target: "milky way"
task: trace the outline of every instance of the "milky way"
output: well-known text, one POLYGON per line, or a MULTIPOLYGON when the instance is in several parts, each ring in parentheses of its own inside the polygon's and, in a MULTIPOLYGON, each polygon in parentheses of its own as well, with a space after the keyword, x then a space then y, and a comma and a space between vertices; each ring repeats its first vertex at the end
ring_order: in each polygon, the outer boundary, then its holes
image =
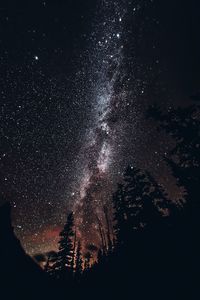
MULTIPOLYGON (((149 171, 162 183, 167 186, 173 197, 179 196, 163 158, 170 152, 171 142, 164 134, 157 132, 156 126, 145 118, 146 110, 154 101, 167 110, 174 104, 180 104, 180 95, 185 88, 179 87, 180 76, 174 72, 174 63, 178 64, 180 55, 186 47, 188 39, 185 35, 191 23, 188 18, 188 6, 184 8, 187 16, 186 26, 180 15, 180 7, 173 3, 150 0, 101 0, 47 2, 34 1, 26 4, 5 4, 0 11, 0 128, 0 202, 8 200, 12 203, 13 227, 28 254, 42 253, 57 249, 59 234, 63 227, 68 213, 74 209, 76 220, 76 231, 86 246, 91 243, 100 246, 99 227, 107 228, 106 212, 112 221, 112 194, 121 180, 128 163, 149 171), (175 28, 182 33, 176 35, 175 28), (177 37, 184 37, 181 43, 177 37)), ((186 81, 191 81, 189 74, 186 81)), ((192 55, 188 55, 189 63, 192 55)), ((185 71, 185 56, 183 66, 185 71)))
MULTIPOLYGON (((92 49, 89 54, 90 60, 90 79, 93 83, 92 100, 92 126, 88 130, 82 151, 82 155, 84 163, 82 176, 79 188, 80 191, 74 205, 74 209, 77 214, 77 229, 84 241, 91 242, 98 242, 98 236, 97 225, 99 218, 103 224, 105 221, 103 214, 105 204, 111 209, 112 174, 112 166, 117 164, 116 158, 119 154, 117 148, 118 136, 122 134, 124 129, 119 120, 121 102, 127 100, 119 96, 124 92, 123 87, 120 91, 117 88, 122 82, 125 75, 122 67, 124 56, 123 52, 124 46, 124 24, 127 22, 126 17, 128 6, 128 1, 117 1, 113 2, 107 1, 102 1, 99 10, 100 14, 97 18, 97 25, 93 32, 92 43, 92 49)), ((134 12, 138 9, 135 7, 134 12)))

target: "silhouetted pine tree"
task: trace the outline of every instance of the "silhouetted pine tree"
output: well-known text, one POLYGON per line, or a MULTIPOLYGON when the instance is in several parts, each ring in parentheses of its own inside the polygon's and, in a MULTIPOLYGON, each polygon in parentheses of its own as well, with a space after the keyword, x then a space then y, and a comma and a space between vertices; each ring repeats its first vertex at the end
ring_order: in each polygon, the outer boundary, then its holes
POLYGON ((99 217, 98 216, 97 214, 96 216, 99 229, 99 234, 101 241, 101 245, 103 253, 106 254, 107 252, 107 243, 105 234, 104 230, 103 225, 99 217))
POLYGON ((146 196, 150 201, 145 201, 145 197, 144 199, 143 204, 143 210, 145 211, 146 217, 146 221, 149 225, 153 223, 157 220, 161 221, 161 217, 162 218, 169 215, 169 209, 173 206, 172 202, 168 199, 168 196, 165 190, 155 179, 149 172, 146 172, 146 175, 149 181, 149 190, 146 196))
POLYGON ((53 267, 57 260, 57 252, 53 251, 52 251, 48 253, 47 256, 47 261, 44 267, 44 270, 48 273, 53 276, 55 275, 54 268, 55 267, 53 267))
POLYGON ((76 252, 75 263, 75 275, 76 279, 79 279, 80 278, 83 271, 83 262, 81 250, 81 243, 79 239, 76 252))
POLYGON ((124 270, 124 265, 128 264, 138 270, 150 270, 153 268, 158 270, 161 266, 160 262, 163 257, 167 258, 167 247, 169 234, 166 228, 167 223, 168 207, 170 202, 165 191, 150 174, 134 167, 129 166, 125 171, 123 183, 119 185, 116 192, 113 196, 114 210, 115 232, 117 240, 117 246, 114 254, 116 255, 118 262, 121 266, 122 270, 124 270))
POLYGON ((105 255, 102 249, 99 249, 97 259, 99 265, 103 263, 104 261, 104 255, 105 255))
POLYGON ((129 166, 126 171, 124 175, 124 187, 126 212, 126 216, 128 225, 128 229, 129 231, 138 230, 143 227, 142 221, 141 218, 141 211, 143 207, 144 202, 149 192, 150 186, 150 184, 146 175, 146 174, 139 169, 129 166))
POLYGON ((91 260, 92 256, 90 252, 87 252, 85 255, 84 267, 84 271, 88 271, 90 269, 91 265, 91 260))
POLYGON ((141 211, 145 194, 148 190, 148 182, 146 177, 144 173, 140 170, 130 166, 125 171, 123 184, 118 185, 118 188, 116 192, 113 196, 114 210, 115 208, 114 221, 116 222, 115 229, 117 240, 118 245, 123 245, 124 243, 127 247, 133 238, 133 234, 134 230, 138 230, 142 226, 141 217, 141 211))
POLYGON ((71 277, 73 273, 72 264, 73 259, 74 239, 74 229, 73 231, 74 223, 74 219, 73 212, 68 215, 66 224, 65 224, 64 228, 60 233, 59 249, 56 263, 54 265, 54 269, 56 273, 57 277, 63 279, 71 277))
POLYGON ((144 230, 150 232, 156 231, 159 228, 164 224, 164 216, 169 215, 169 210, 170 202, 164 190, 149 173, 140 170, 133 167, 129 166, 125 172, 123 184, 118 185, 118 188, 116 192, 113 196, 113 200, 115 213, 114 212, 115 230, 118 245, 125 245, 128 249, 132 243, 136 237, 140 239, 142 235, 139 236, 139 231, 144 232, 144 230))
POLYGON ((70 267, 73 274, 74 274, 75 270, 76 256, 76 242, 77 244, 76 239, 77 241, 76 233, 76 229, 74 232, 73 245, 73 249, 71 262, 70 267))
MULTIPOLYGON (((114 216, 114 224, 115 222, 114 228, 114 232, 116 236, 116 242, 117 246, 124 243, 124 238, 126 234, 126 230, 127 222, 126 224, 127 217, 126 213, 127 209, 125 201, 124 188, 125 187, 121 184, 118 184, 117 190, 116 191, 113 195, 114 216)), ((100 258, 102 258, 102 251, 99 252, 100 258)))
MULTIPOLYGON (((200 147, 200 106, 199 104, 184 108, 169 109, 167 113, 163 113, 156 107, 149 108, 148 115, 158 122, 158 128, 163 130, 173 138, 176 144, 166 159, 166 161, 177 181, 177 185, 181 187, 185 190, 185 195, 184 195, 186 202, 181 212, 173 208, 171 209, 171 213, 176 230, 174 232, 174 236, 176 233, 176 239, 174 238, 175 242, 179 243, 181 249, 181 253, 185 252, 185 256, 192 258, 198 255, 198 251, 200 251, 198 238, 200 226, 200 221, 199 217, 200 209, 200 193, 199 189, 200 185, 200 153, 199 155, 200 147)), ((187 263, 191 266, 191 261, 187 263)))
POLYGON ((186 199, 190 198, 190 204, 193 198, 193 204, 199 208, 199 198, 200 172, 200 157, 199 153, 200 149, 200 105, 194 105, 186 108, 170 109, 165 115, 156 107, 150 108, 148 113, 150 117, 158 121, 158 127, 166 131, 175 141, 176 145, 169 154, 169 156, 166 160, 171 169, 174 176, 177 180, 177 184, 185 189, 187 194, 185 196, 186 199))

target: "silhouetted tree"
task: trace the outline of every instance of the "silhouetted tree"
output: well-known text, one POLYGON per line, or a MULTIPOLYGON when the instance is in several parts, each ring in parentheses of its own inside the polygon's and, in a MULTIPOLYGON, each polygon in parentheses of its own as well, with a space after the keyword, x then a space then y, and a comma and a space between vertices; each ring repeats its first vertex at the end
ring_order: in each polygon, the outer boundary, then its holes
POLYGON ((67 278, 71 276, 73 272, 72 265, 73 258, 74 242, 74 229, 73 231, 74 223, 74 219, 73 212, 68 215, 66 224, 65 224, 64 228, 60 233, 59 249, 56 263, 54 265, 54 269, 56 273, 59 278, 63 279, 67 278))
POLYGON ((44 267, 44 270, 49 273, 49 274, 53 276, 55 275, 54 268, 55 267, 53 267, 57 260, 57 252, 53 251, 49 251, 51 252, 47 253, 47 259, 46 263, 44 267))
POLYGON ((90 252, 87 252, 85 255, 84 267, 84 271, 88 271, 90 269, 91 265, 91 260, 92 256, 90 252))
MULTIPOLYGON (((169 210, 170 202, 164 188, 148 173, 134 167, 129 166, 125 172, 123 183, 118 185, 118 188, 116 192, 113 196, 113 200, 115 212, 114 214, 115 228, 115 232, 117 239, 117 248, 121 248, 121 246, 129 252, 132 257, 133 253, 137 256, 143 251, 145 252, 147 247, 151 250, 151 254, 157 253, 156 246, 160 247, 159 242, 160 236, 164 235, 164 226, 166 226, 166 218, 169 214, 169 210)), ((140 260, 144 260, 144 258, 140 260)))
POLYGON ((163 186, 157 182, 153 176, 148 172, 146 172, 146 175, 148 179, 149 183, 149 190, 147 196, 150 200, 151 201, 143 201, 143 211, 145 212, 146 216, 146 223, 150 225, 151 224, 155 223, 156 220, 160 222, 162 217, 169 215, 169 208, 173 206, 172 202, 168 199, 168 196, 163 186))
POLYGON ((133 230, 138 230, 143 227, 141 216, 141 210, 142 210, 145 198, 149 192, 150 184, 146 175, 142 171, 131 166, 126 169, 124 176, 123 184, 118 185, 117 191, 114 195, 113 198, 115 213, 114 219, 117 223, 115 227, 115 231, 117 238, 118 244, 127 244, 131 242, 133 235, 133 230))
POLYGON ((82 273, 83 269, 83 262, 81 250, 81 243, 79 239, 76 252, 75 265, 75 275, 77 279, 79 279, 82 273))
POLYGON ((97 257, 97 260, 99 265, 103 263, 104 261, 104 255, 105 255, 102 249, 99 249, 97 257))
POLYGON ((72 257, 70 266, 71 268, 72 273, 74 273, 75 269, 76 259, 76 245, 77 241, 76 243, 77 238, 76 233, 76 229, 74 232, 73 247, 72 257))
POLYGON ((127 217, 126 213, 127 207, 126 207, 124 191, 124 187, 122 184, 118 184, 117 190, 116 191, 113 195, 114 216, 114 221, 115 225, 114 228, 114 232, 116 236, 116 241, 117 245, 122 244, 126 233, 126 223, 127 217))
POLYGON ((126 171, 124 175, 124 183, 125 197, 127 209, 126 213, 129 226, 130 230, 141 229, 139 228, 143 226, 141 218, 141 211, 148 195, 149 195, 150 183, 147 178, 146 174, 139 169, 129 166, 126 171))
MULTIPOLYGON (((176 239, 174 238, 175 242, 179 243, 181 249, 181 253, 185 252, 185 257, 188 256, 191 260, 198 256, 199 247, 199 243, 198 239, 200 224, 199 214, 200 210, 200 203, 199 199, 200 195, 199 189, 200 183, 200 157, 199 153, 200 147, 200 107, 198 101, 197 104, 184 108, 169 109, 167 113, 163 113, 158 107, 151 107, 148 112, 148 115, 152 118, 157 121, 158 128, 165 131, 171 137, 175 140, 175 145, 165 160, 170 168, 174 177, 176 178, 177 184, 180 187, 186 192, 183 195, 186 201, 182 210, 174 209, 174 207, 170 208, 173 221, 176 231, 174 231, 174 237, 176 233, 176 239)), ((188 261, 188 265, 192 265, 192 263, 188 261)), ((195 260, 194 264, 197 264, 195 260)))
POLYGON ((104 230, 103 225, 99 217, 98 216, 97 214, 96 216, 98 225, 100 240, 101 238, 101 245, 103 253, 105 253, 106 255, 107 249, 107 243, 105 234, 104 230))
POLYGON ((111 233, 111 228, 110 221, 109 217, 108 208, 105 204, 103 208, 103 209, 105 217, 106 223, 107 238, 107 242, 108 248, 107 250, 109 253, 112 252, 113 245, 111 233))
POLYGON ((200 157, 199 153, 200 149, 200 107, 198 104, 185 108, 169 109, 165 115, 158 107, 151 107, 147 114, 158 122, 158 128, 163 129, 167 133, 175 140, 176 144, 169 154, 169 157, 165 160, 170 167, 174 176, 177 180, 177 184, 185 189, 186 193, 185 198, 190 199, 189 203, 193 198, 193 205, 199 207, 199 198, 200 172, 200 157))

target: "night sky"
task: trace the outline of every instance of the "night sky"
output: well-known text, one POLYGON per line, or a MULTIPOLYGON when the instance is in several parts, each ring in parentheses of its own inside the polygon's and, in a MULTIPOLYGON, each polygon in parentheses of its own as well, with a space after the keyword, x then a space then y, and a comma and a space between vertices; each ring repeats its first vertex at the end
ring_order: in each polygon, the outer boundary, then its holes
POLYGON ((68 212, 74 210, 76 217, 77 232, 85 244, 94 243, 98 246, 97 217, 103 222, 103 205, 111 211, 111 196, 127 165, 132 164, 148 170, 167 188, 171 198, 175 199, 181 196, 163 160, 174 143, 163 134, 157 132, 155 124, 144 117, 149 104, 158 103, 166 112, 170 107, 179 105, 184 106, 191 103, 190 96, 199 91, 200 65, 200 43, 199 39, 200 19, 200 11, 198 1, 118 0, 114 1, 102 0, 69 0, 67 1, 31 1, 27 2, 7 1, 0 5, 0 184, 1 198, 11 201, 13 209, 13 223, 17 235, 28 253, 33 254, 56 249, 58 234, 64 223, 68 212))

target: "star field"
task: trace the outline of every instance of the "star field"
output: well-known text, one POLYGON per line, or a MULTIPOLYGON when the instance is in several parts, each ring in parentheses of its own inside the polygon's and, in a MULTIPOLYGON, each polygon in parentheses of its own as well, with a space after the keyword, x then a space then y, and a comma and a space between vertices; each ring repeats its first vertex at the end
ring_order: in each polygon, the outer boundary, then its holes
MULTIPOLYGON (((0 183, 2 196, 11 202, 13 209, 13 224, 17 234, 28 253, 46 252, 57 247, 58 234, 64 223, 68 212, 72 209, 76 212, 78 233, 85 243, 98 243, 97 216, 103 221, 103 206, 105 205, 111 210, 111 195, 128 164, 133 164, 151 171, 163 185, 168 187, 173 198, 180 197, 180 192, 176 188, 163 159, 171 149, 172 141, 156 131, 155 125, 145 119, 145 112, 149 104, 156 102, 167 110, 175 104, 187 105, 187 100, 182 96, 185 91, 184 79, 180 84, 177 74, 173 73, 173 80, 166 49, 162 44, 162 39, 165 28, 159 17, 163 12, 155 0, 116 1, 100 0, 84 3, 78 1, 53 5, 45 1, 29 4, 13 5, 8 3, 0 11, 0 144, 0 183)), ((187 89, 191 90, 195 87, 188 83, 187 89)), ((166 4, 166 12, 171 10, 166 4)), ((173 67, 178 70, 178 66, 173 67)))

